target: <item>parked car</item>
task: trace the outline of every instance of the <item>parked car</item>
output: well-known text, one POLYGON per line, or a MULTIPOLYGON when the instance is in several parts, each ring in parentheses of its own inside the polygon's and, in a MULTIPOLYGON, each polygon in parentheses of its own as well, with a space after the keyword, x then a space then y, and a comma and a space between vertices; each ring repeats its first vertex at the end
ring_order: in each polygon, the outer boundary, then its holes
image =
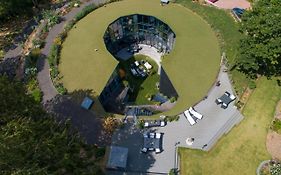
POLYGON ((243 14, 245 11, 245 9, 234 7, 236 8, 233 8, 231 12, 239 18, 241 18, 243 14))
POLYGON ((162 120, 148 120, 144 122, 144 127, 164 127, 166 124, 166 122, 162 120))

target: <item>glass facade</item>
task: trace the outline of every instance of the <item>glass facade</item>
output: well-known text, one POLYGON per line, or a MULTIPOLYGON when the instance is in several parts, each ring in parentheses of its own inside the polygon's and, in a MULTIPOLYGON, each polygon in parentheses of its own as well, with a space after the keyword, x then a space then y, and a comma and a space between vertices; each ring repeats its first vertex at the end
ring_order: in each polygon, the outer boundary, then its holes
POLYGON ((132 44, 144 44, 153 46, 161 52, 168 53, 171 51, 175 42, 175 38, 176 36, 169 26, 160 20, 152 16, 143 15, 139 14, 130 15, 121 17, 116 20, 109 25, 104 35, 104 41, 108 50, 113 54, 116 54, 120 50, 132 44))

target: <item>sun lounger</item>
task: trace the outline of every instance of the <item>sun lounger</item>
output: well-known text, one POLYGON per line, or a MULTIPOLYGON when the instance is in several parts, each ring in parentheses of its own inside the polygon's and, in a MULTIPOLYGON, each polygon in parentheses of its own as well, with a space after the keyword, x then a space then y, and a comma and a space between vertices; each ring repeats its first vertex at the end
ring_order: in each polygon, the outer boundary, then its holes
POLYGON ((202 119, 203 117, 204 116, 193 109, 195 108, 191 107, 190 106, 189 111, 191 114, 192 115, 198 119, 202 119))
POLYGON ((156 148, 155 151, 155 153, 160 153, 162 151, 158 148, 156 148))
POLYGON ((184 114, 188 121, 189 121, 190 125, 194 125, 196 122, 195 121, 190 114, 188 110, 187 110, 183 112, 185 113, 184 114))

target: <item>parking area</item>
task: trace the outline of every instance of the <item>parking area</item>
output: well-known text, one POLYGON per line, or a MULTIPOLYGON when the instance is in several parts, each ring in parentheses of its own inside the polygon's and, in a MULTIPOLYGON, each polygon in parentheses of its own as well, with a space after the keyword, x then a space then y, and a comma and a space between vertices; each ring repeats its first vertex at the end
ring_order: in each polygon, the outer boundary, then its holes
POLYGON ((121 146, 129 148, 127 168, 127 172, 136 173, 150 173, 154 174, 159 173, 168 173, 170 169, 178 167, 178 164, 176 151, 177 147, 183 147, 207 151, 211 149, 221 136, 230 131, 232 127, 239 123, 244 118, 234 105, 234 102, 230 103, 227 108, 223 108, 215 102, 217 98, 222 96, 227 91, 233 95, 233 92, 229 78, 226 72, 226 68, 222 65, 218 78, 220 82, 219 86, 215 84, 204 99, 193 108, 204 116, 201 120, 198 120, 192 127, 183 114, 181 114, 178 121, 168 122, 166 126, 140 130, 131 123, 127 123, 125 127, 117 131, 114 135, 112 141, 112 145, 121 146), (163 133, 163 138, 162 143, 163 151, 157 155, 153 152, 143 153, 141 152, 144 142, 143 133, 148 132, 148 131, 152 132, 163 133), (190 145, 186 142, 188 138, 192 138, 193 143, 190 145))

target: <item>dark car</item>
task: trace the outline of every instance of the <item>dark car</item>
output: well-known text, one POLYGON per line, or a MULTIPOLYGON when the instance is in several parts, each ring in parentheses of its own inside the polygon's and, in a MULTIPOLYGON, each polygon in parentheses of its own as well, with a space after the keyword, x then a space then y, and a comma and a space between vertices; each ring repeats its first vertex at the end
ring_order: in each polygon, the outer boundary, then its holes
POLYGON ((237 8, 234 8, 232 9, 232 13, 235 15, 239 18, 241 18, 241 17, 245 11, 245 9, 239 8, 235 7, 237 8))

